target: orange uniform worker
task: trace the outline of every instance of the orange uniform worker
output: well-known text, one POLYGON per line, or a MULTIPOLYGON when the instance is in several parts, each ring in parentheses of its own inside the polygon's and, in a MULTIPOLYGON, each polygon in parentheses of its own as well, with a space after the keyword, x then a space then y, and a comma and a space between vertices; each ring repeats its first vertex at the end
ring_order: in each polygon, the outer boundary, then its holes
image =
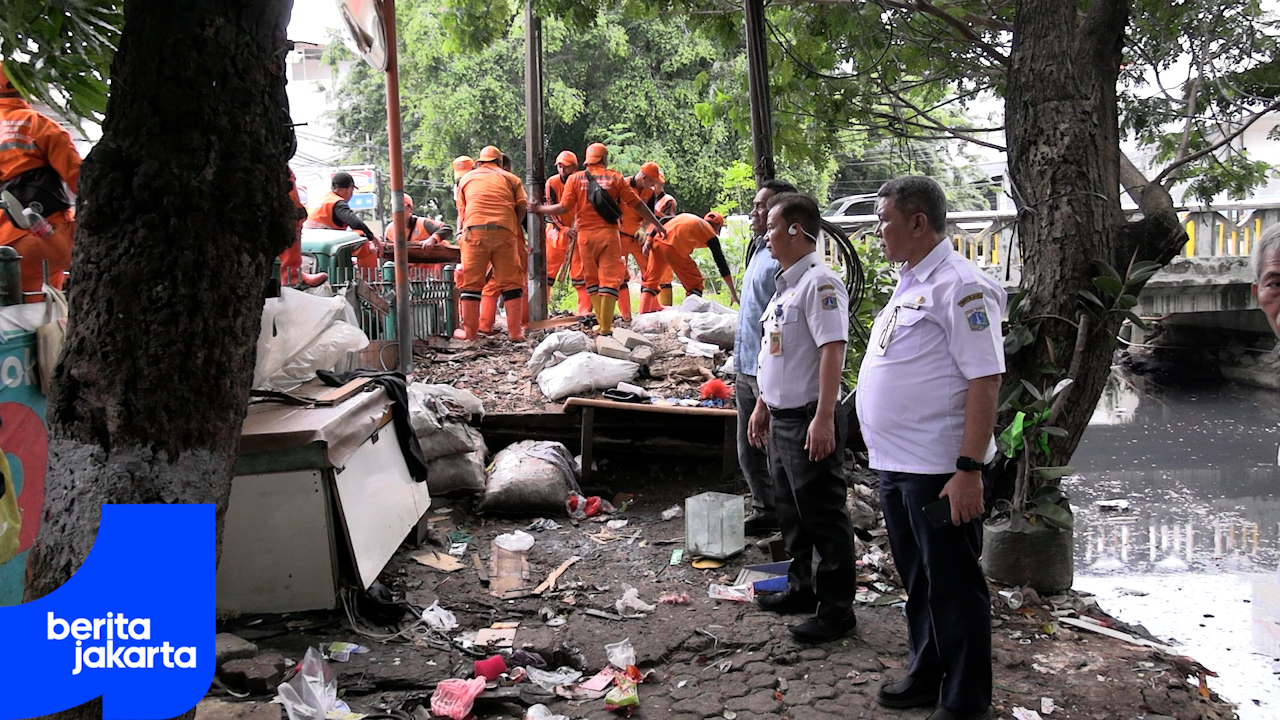
POLYGON ((321 198, 319 202, 308 207, 308 216, 302 227, 312 229, 324 228, 341 230, 346 229, 359 230, 365 237, 365 242, 353 253, 361 277, 368 282, 379 281, 378 272, 381 256, 381 245, 377 236, 349 207, 347 203, 355 193, 355 182, 351 175, 345 172, 339 171, 332 176, 330 192, 321 198))
POLYGON ((618 285, 626 272, 622 264, 618 222, 621 207, 631 207, 639 213, 645 222, 653 225, 655 235, 665 238, 665 232, 652 212, 642 201, 620 173, 607 168, 608 150, 602 143, 592 143, 586 150, 584 169, 572 175, 566 183, 564 195, 560 203, 546 206, 535 206, 534 211, 544 214, 561 215, 569 208, 575 213, 575 228, 578 233, 576 251, 583 255, 584 277, 599 324, 599 332, 606 335, 611 334, 613 317, 618 297, 618 285), (616 210, 616 216, 606 219, 601 212, 613 215, 616 210), (592 193, 593 184, 599 191, 592 193))
MULTIPOLYGON (((592 313, 590 296, 587 292, 583 274, 581 253, 575 252, 570 255, 569 251, 576 241, 573 211, 561 215, 548 217, 546 228, 546 251, 547 289, 552 288, 568 255, 570 266, 570 279, 577 297, 577 316, 582 317, 592 313)), ((547 204, 557 204, 563 196, 566 181, 578 168, 578 158, 572 151, 564 150, 556 157, 557 174, 546 182, 545 197, 547 204)))
MULTIPOLYGON (((446 243, 453 235, 453 230, 449 225, 440 220, 413 214, 413 200, 407 193, 402 193, 407 221, 408 232, 407 239, 408 244, 426 247, 446 243)), ((395 224, 393 220, 388 225, 383 242, 394 245, 395 224)))
MULTIPOLYGON (((486 275, 487 279, 482 292, 478 330, 482 333, 493 333, 497 314, 497 308, 501 292, 491 266, 486 275)), ((525 301, 521 305, 522 315, 514 320, 527 329, 528 321, 528 289, 527 285, 529 253, 523 222, 517 230, 518 239, 517 246, 521 277, 526 280, 521 287, 525 301)), ((500 164, 504 171, 512 174, 512 164, 509 156, 502 152, 500 164)), ((507 323, 511 323, 513 319, 508 312, 507 323)))
MULTIPOLYGON (((619 290, 619 304, 623 318, 631 320, 629 288, 630 275, 627 263, 628 256, 634 258, 641 272, 642 288, 645 283, 648 273, 648 257, 642 250, 645 237, 641 216, 634 208, 624 207, 620 224, 620 239, 622 250, 624 270, 622 285, 619 290)), ((657 184, 661 175, 658 164, 651 162, 644 162, 635 176, 628 179, 628 183, 647 207, 653 210, 657 184)), ((641 302, 641 311, 644 312, 645 303, 641 302)))
POLYGON ((473 340, 479 328, 482 293, 490 264, 508 316, 508 336, 515 341, 524 340, 521 322, 509 320, 523 317, 524 289, 525 281, 520 269, 520 228, 526 215, 527 197, 522 182, 515 175, 500 169, 501 153, 495 146, 486 146, 481 152, 475 168, 464 176, 458 184, 457 203, 462 233, 460 244, 462 265, 459 292, 461 303, 462 327, 454 331, 457 339, 473 340))
POLYGON ((75 224, 72 204, 63 187, 64 182, 73 194, 77 192, 81 159, 68 132, 54 120, 33 110, 22 98, 0 65, 0 186, 24 203, 38 201, 43 207, 42 214, 53 230, 43 237, 23 226, 29 224, 19 207, 0 213, 0 245, 9 245, 22 257, 20 266, 22 290, 30 303, 44 301, 39 294, 44 278, 44 261, 48 262, 49 284, 60 290, 63 286, 64 272, 69 269, 75 224))
MULTIPOLYGON (((684 286, 687 295, 701 295, 704 284, 701 272, 692 258, 692 253, 699 248, 707 248, 711 250, 716 266, 729 289, 733 304, 740 302, 728 263, 721 248, 718 236, 724 224, 723 216, 714 212, 709 212, 702 218, 690 213, 682 213, 665 221, 666 236, 650 238, 648 251, 655 254, 660 261, 671 268, 684 286)), ((657 297, 657 288, 646 288, 646 297, 657 297)))
POLYGON ((297 219, 295 225, 295 238, 291 246, 278 256, 280 263, 280 281, 282 287, 316 287, 327 281, 328 277, 327 273, 310 274, 301 271, 302 256, 302 230, 309 213, 301 201, 296 183, 296 176, 291 167, 289 173, 289 189, 288 193, 297 213, 297 219))
MULTIPOLYGON (((656 282, 658 289, 658 308, 669 306, 673 303, 672 272, 670 267, 657 258, 656 254, 650 252, 649 257, 650 266, 649 271, 653 278, 650 283, 656 282)), ((676 198, 665 192, 665 177, 661 172, 659 182, 655 191, 654 212, 661 219, 673 217, 678 213, 676 198)), ((642 312, 645 312, 642 299, 642 312)))

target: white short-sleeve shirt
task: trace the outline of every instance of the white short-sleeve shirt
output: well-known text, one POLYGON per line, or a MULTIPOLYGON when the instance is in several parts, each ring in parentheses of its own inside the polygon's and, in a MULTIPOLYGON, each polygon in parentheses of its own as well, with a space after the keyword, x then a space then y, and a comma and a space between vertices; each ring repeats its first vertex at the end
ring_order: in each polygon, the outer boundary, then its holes
MULTIPOLYGON (((921 474, 954 473, 964 431, 964 409, 970 380, 1005 372, 1001 324, 1007 295, 995 280, 955 251, 945 239, 914 267, 903 270, 893 297, 872 325, 869 347, 860 369, 857 393, 857 410, 872 469, 921 474)), ((992 437, 982 461, 992 461, 997 448, 992 437)))
POLYGON ((775 293, 766 306, 761 322, 763 331, 759 356, 758 380, 761 398, 771 409, 798 409, 818 400, 819 391, 820 347, 832 342, 847 343, 849 326, 847 293, 842 281, 814 251, 777 275, 775 293))

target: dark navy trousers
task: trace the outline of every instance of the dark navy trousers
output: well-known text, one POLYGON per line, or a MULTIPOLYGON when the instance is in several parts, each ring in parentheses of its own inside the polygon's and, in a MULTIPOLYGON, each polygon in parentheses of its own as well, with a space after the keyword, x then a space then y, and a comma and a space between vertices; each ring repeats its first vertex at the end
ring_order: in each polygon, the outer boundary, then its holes
POLYGON ((979 518, 961 526, 931 527, 921 508, 935 501, 952 474, 926 475, 880 471, 880 496, 894 559, 907 591, 906 615, 909 629, 910 662, 908 668, 910 675, 929 683, 941 680, 940 705, 957 714, 982 713, 991 705, 992 683, 990 596, 979 562, 982 546, 982 522, 979 518))

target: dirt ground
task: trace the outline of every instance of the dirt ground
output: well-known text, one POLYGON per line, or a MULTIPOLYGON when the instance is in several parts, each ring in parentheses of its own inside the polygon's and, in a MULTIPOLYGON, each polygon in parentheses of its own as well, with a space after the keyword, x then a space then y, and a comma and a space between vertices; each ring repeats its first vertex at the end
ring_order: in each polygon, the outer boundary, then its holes
MULTIPOLYGON (((611 530, 602 523, 555 518, 560 529, 529 532, 537 539, 528 556, 533 585, 572 556, 580 557, 544 595, 502 600, 491 596, 471 562, 472 552, 487 560, 493 537, 529 525, 533 518, 474 517, 465 501, 435 498, 436 540, 449 530, 471 535, 462 569, 447 573, 427 568, 409 557, 417 549, 404 546, 383 572, 382 582, 417 611, 435 601, 456 614, 460 627, 447 635, 429 633, 420 623, 397 637, 379 640, 353 630, 388 635, 396 631, 341 612, 229 618, 219 628, 297 662, 308 647, 344 640, 367 646, 371 651, 332 664, 342 698, 357 712, 387 714, 427 706, 435 683, 446 678, 472 678, 474 661, 491 653, 462 649, 449 638, 502 621, 519 622, 514 645, 541 653, 551 670, 562 664, 582 670, 586 679, 606 665, 605 645, 628 638, 635 648, 638 668, 651 673, 639 687, 640 705, 634 718, 713 718, 925 718, 930 710, 885 710, 873 700, 879 684, 902 675, 907 652, 905 623, 899 606, 884 604, 896 591, 859 606, 856 636, 817 646, 796 644, 785 628, 800 619, 766 613, 749 604, 711 599, 707 594, 710 583, 731 584, 742 566, 771 561, 766 551, 748 542, 746 551, 716 569, 693 569, 689 556, 671 566, 672 549, 683 547, 684 520, 661 520, 662 511, 703 491, 741 492, 737 484, 719 482, 716 462, 681 462, 613 456, 600 470, 600 486, 583 489, 608 499, 631 493, 626 509, 608 519, 627 519, 626 527, 611 530), (613 615, 625 584, 639 589, 639 597, 657 608, 642 619, 613 619, 588 614, 589 609, 613 615), (688 592, 688 605, 657 604, 660 595, 688 592), (547 618, 561 618, 564 624, 548 625, 547 618)), ((992 587, 996 717, 1014 717, 1014 708, 1042 709, 1042 698, 1053 699, 1052 718, 1231 718, 1231 705, 1208 690, 1202 698, 1187 662, 1147 648, 1055 624, 1048 603, 1016 612, 1004 606, 992 587)), ((571 718, 609 718, 602 699, 572 701, 541 690, 526 681, 510 687, 492 686, 476 701, 476 718, 520 718, 529 704, 539 702, 571 718)), ((242 710, 264 710, 273 718, 278 706, 262 707, 271 695, 235 698, 216 683, 207 701, 232 701, 242 710)), ((411 626, 413 613, 399 627, 411 626)))

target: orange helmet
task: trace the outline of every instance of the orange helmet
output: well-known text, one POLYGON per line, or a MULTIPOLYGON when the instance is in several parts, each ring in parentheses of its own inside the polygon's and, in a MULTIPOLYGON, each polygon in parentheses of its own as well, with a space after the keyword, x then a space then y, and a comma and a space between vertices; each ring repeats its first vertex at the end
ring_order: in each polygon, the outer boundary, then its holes
POLYGON ((569 166, 576 169, 579 163, 576 154, 568 150, 564 150, 556 157, 555 164, 569 166))
POLYGON ((718 234, 721 229, 724 225, 724 217, 718 213, 713 211, 705 214, 703 218, 705 221, 709 223, 718 234))

